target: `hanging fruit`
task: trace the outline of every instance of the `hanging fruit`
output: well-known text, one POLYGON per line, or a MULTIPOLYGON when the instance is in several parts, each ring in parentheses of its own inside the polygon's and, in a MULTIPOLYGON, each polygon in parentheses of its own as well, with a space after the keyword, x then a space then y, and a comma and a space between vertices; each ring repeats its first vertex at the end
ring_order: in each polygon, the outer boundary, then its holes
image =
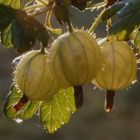
POLYGON ((65 88, 69 86, 76 86, 85 84, 90 82, 95 77, 97 73, 102 67, 102 62, 100 49, 97 44, 95 39, 88 33, 84 31, 77 30, 70 33, 66 33, 64 34, 54 41, 50 50, 50 56, 49 54, 51 71, 53 72, 54 76, 57 80, 61 86, 65 88))
POLYGON ((54 95, 55 94, 58 92, 59 88, 58 84, 57 83, 54 79, 50 71, 48 64, 48 54, 42 54, 39 50, 35 50, 29 52, 24 55, 23 56, 17 66, 15 72, 15 82, 17 86, 23 93, 25 95, 31 100, 45 100, 50 101, 54 95))
POLYGON ((115 93, 114 91, 121 89, 127 88, 128 86, 132 85, 133 82, 136 81, 136 73, 137 65, 135 56, 130 46, 123 42, 114 40, 112 41, 107 41, 101 44, 101 50, 104 60, 105 65, 103 69, 98 73, 95 79, 94 83, 96 86, 101 88, 107 90, 106 97, 105 107, 107 112, 111 111, 111 110, 113 106, 113 102, 115 93))

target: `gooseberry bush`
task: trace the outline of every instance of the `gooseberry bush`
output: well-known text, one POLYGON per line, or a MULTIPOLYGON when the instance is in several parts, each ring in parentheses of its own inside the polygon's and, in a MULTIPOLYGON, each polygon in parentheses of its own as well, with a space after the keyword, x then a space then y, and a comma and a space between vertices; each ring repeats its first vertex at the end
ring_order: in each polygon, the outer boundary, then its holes
POLYGON ((9 48, 13 47, 19 56, 13 60, 11 65, 13 69, 12 78, 13 82, 11 86, 10 91, 6 98, 3 108, 3 112, 8 119, 16 120, 17 119, 26 120, 31 118, 35 115, 37 115, 44 128, 47 132, 52 133, 62 126, 64 124, 69 122, 72 113, 76 112, 83 104, 84 99, 83 94, 83 85, 90 83, 97 87, 105 91, 105 111, 109 113, 112 109, 115 95, 115 91, 127 88, 137 81, 137 66, 140 43, 140 0, 106 0, 102 1, 96 0, 13 0, 0 0, 0 29, 1 45, 4 47, 9 48), (71 16, 76 16, 71 14, 72 7, 83 14, 87 10, 95 15, 95 10, 98 10, 97 15, 89 29, 84 29, 86 28, 79 29, 72 23, 71 16), (98 29, 101 22, 106 26, 106 34, 103 39, 99 36, 96 36, 95 29, 98 29), (56 21, 58 25, 57 28, 52 25, 52 19, 56 21), (39 20, 37 16, 45 15, 44 20, 39 20), (37 50, 35 49, 35 45, 39 45, 37 50))

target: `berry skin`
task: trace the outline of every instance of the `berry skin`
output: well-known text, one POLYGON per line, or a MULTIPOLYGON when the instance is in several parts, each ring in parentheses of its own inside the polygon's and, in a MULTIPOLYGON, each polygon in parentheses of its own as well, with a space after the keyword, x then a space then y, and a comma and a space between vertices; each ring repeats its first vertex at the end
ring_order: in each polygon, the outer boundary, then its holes
POLYGON ((58 84, 57 83, 53 77, 50 70, 48 63, 48 54, 43 54, 39 51, 38 50, 34 50, 29 52, 24 55, 18 64, 15 71, 15 82, 18 88, 31 100, 45 100, 50 101, 57 92, 58 92, 59 88, 58 84))

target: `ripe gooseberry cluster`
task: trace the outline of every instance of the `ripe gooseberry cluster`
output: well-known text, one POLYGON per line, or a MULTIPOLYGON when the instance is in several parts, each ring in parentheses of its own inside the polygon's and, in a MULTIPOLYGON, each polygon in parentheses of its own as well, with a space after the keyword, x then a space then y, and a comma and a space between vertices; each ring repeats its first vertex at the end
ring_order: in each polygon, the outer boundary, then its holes
POLYGON ((136 78, 136 59, 133 52, 128 44, 114 40, 105 42, 99 46, 93 36, 87 32, 80 30, 75 30, 75 31, 68 33, 63 34, 54 41, 49 52, 44 52, 36 50, 24 54, 17 66, 15 72, 15 78, 14 78, 16 85, 23 93, 28 99, 33 100, 50 101, 60 88, 66 88, 70 86, 73 86, 75 90, 75 103, 77 108, 82 105, 82 85, 92 82, 98 87, 107 90, 106 99, 106 111, 110 111, 112 109, 114 96, 114 91, 117 90, 128 87, 136 78))

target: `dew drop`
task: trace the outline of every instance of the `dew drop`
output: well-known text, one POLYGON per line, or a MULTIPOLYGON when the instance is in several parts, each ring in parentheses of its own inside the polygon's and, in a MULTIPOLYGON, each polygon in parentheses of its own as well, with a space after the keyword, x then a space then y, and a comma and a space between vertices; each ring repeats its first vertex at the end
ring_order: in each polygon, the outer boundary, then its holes
POLYGON ((137 81, 137 80, 135 80, 131 82, 133 83, 131 84, 135 84, 137 81))
POLYGON ((97 88, 97 86, 95 86, 94 85, 93 90, 96 90, 97 88))
POLYGON ((107 112, 111 112, 111 109, 108 108, 104 110, 107 112))
POLYGON ((17 123, 22 123, 23 121, 24 120, 17 118, 19 119, 15 119, 13 120, 17 123))

